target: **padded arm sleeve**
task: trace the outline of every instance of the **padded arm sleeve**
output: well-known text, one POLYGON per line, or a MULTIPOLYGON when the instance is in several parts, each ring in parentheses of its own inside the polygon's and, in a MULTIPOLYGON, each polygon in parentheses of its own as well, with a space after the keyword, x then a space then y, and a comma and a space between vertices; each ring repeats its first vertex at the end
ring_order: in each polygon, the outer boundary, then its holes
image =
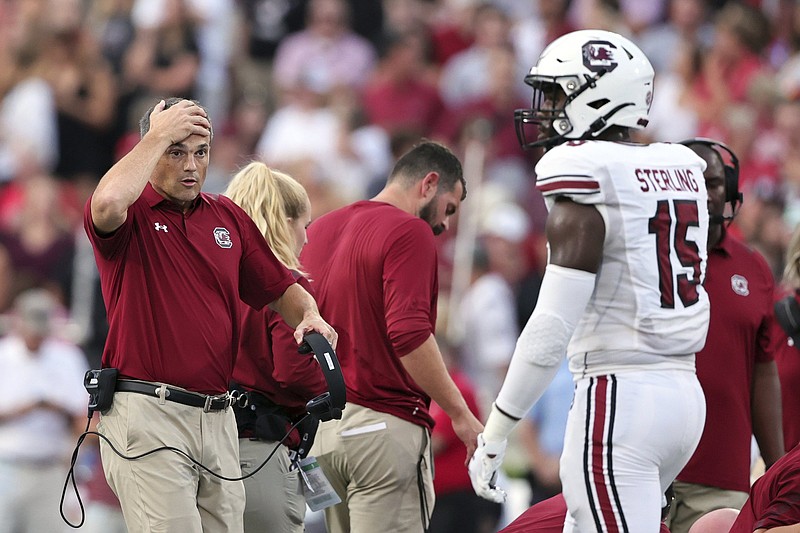
POLYGON ((497 441, 506 438, 516 424, 542 395, 554 377, 562 360, 565 356, 568 343, 593 293, 596 274, 551 264, 547 266, 535 309, 519 338, 503 385, 499 393, 485 427, 484 436, 487 441, 497 441))

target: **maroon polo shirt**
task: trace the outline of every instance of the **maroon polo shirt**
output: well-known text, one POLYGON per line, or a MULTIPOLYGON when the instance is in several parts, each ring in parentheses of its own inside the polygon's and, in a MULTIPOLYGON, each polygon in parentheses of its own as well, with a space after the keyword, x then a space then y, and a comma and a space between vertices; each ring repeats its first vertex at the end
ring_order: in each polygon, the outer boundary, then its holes
POLYGON ((676 478, 680 481, 745 492, 749 491, 752 424, 751 419, 751 387, 754 364, 773 360, 774 346, 774 315, 773 311, 774 281, 769 266, 760 254, 728 234, 724 234, 721 243, 710 250, 704 286, 711 302, 711 315, 706 344, 696 357, 697 375, 705 394, 707 415, 704 430, 699 444, 688 464, 676 478))
POLYGON ((257 228, 248 215, 226 197, 201 193, 186 215, 174 204, 166 200, 147 184, 142 194, 128 210, 126 222, 110 235, 101 236, 96 232, 91 217, 91 198, 86 204, 84 216, 85 229, 93 245, 109 322, 109 331, 102 358, 103 367, 118 368, 121 375, 132 378, 172 384, 197 392, 218 394, 226 391, 231 376, 239 342, 240 300, 257 309, 280 297, 294 281, 290 272, 275 257, 257 228))
POLYGON ((768 529, 800 523, 800 446, 796 446, 780 459, 773 464, 752 486, 748 500, 744 504, 738 517, 731 528, 729 533, 750 533, 761 528, 768 529))
POLYGON ((311 224, 301 259, 313 282, 321 312, 339 334, 337 351, 346 383, 349 402, 390 414, 430 429, 434 423, 428 411, 430 399, 406 371, 400 359, 423 344, 434 333, 438 289, 437 256, 432 229, 426 222, 386 203, 371 201, 360 201, 320 217, 311 224))
MULTIPOLYGON (((294 338, 294 329, 289 326, 278 313, 268 308, 257 310, 243 305, 243 318, 239 349, 233 375, 234 381, 248 389, 260 392, 276 404, 285 407, 289 414, 296 415, 305 413, 307 402, 327 390, 327 384, 320 368, 312 354, 303 355, 298 353, 298 346, 294 338)), ((311 286, 306 278, 298 277, 296 281, 311 293, 311 286)))

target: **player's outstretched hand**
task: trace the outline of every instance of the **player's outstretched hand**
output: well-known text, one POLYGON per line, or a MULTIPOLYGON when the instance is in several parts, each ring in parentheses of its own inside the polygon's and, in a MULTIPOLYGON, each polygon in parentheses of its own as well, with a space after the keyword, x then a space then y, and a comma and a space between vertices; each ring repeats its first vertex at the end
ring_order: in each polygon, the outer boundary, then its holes
POLYGON ((507 443, 505 439, 498 442, 485 442, 483 434, 479 434, 477 448, 469 463, 468 469, 473 488, 478 496, 497 503, 502 503, 506 501, 507 495, 505 491, 495 485, 500 467, 504 457, 507 443))

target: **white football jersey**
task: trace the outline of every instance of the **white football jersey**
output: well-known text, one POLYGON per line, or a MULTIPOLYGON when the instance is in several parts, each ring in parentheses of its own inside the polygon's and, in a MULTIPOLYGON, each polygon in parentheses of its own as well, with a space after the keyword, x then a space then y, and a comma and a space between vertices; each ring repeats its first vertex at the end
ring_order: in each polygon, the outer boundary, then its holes
POLYGON ((557 197, 567 197, 578 203, 594 205, 605 221, 605 235, 602 262, 596 278, 594 293, 568 347, 571 371, 585 374, 671 361, 682 366, 694 364, 694 353, 704 347, 709 319, 709 301, 702 285, 706 269, 708 224, 707 195, 703 173, 706 163, 690 149, 680 144, 657 143, 646 145, 600 141, 574 141, 553 148, 544 154, 536 167, 537 184, 550 210, 557 197))

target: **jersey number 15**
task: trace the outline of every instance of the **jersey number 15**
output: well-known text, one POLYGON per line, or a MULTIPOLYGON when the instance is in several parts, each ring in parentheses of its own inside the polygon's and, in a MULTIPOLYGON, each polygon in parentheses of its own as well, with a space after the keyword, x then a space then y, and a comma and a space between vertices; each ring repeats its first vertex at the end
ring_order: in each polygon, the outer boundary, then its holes
POLYGON ((697 243, 687 239, 688 227, 699 227, 698 205, 694 200, 659 200, 657 204, 655 215, 649 219, 649 233, 655 235, 659 278, 660 299, 661 307, 671 309, 675 307, 675 293, 679 297, 684 307, 689 307, 699 301, 698 286, 700 282, 700 267, 701 261, 697 243), (686 273, 675 275, 672 266, 673 253, 683 267, 692 269, 691 280, 686 273), (673 209, 669 209, 671 203, 674 208, 674 221, 672 217, 673 209), (673 234, 672 229, 673 223, 675 227, 673 234), (670 239, 671 233, 675 237, 670 239))

